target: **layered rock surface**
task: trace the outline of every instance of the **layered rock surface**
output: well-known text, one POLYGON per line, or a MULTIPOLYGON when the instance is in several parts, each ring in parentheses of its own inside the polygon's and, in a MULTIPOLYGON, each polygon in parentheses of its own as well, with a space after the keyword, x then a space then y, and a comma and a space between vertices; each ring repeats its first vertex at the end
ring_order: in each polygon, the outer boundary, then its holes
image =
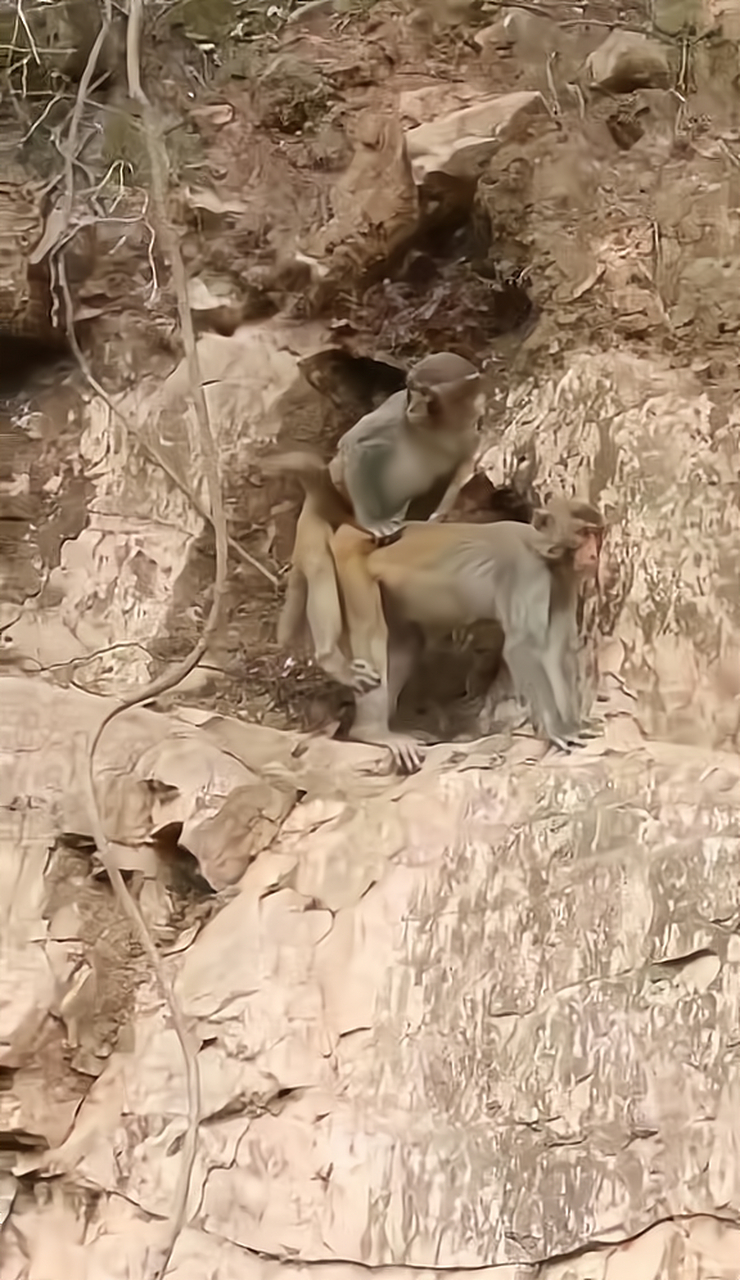
MULTIPOLYGON (((105 732, 95 764, 106 831, 160 949, 193 1040, 201 1081, 199 1144, 171 1274, 181 1277, 265 1275, 277 1269, 486 1271, 493 1280, 736 1280, 740 1255, 740 764, 740 406, 737 355, 740 308, 740 18, 727 0, 721 12, 657 4, 654 14, 588 12, 499 10, 475 27, 468 14, 408 14, 384 4, 341 20, 323 3, 243 46, 191 5, 185 39, 230 51, 189 99, 172 66, 161 78, 184 133, 172 198, 200 328, 198 351, 235 539, 258 566, 235 554, 227 618, 201 673, 162 705, 126 712, 105 732), (297 496, 265 483, 258 460, 266 446, 331 441, 414 356, 451 344, 485 365, 489 404, 481 466, 503 482, 524 453, 535 458, 538 491, 571 491, 598 501, 608 517, 609 572, 592 613, 606 731, 575 759, 552 758, 532 737, 509 733, 435 746, 418 777, 389 779, 380 752, 285 727, 324 694, 290 677, 273 644, 276 575, 289 549, 297 496), (260 62, 246 90, 239 56, 260 62)), ((4 609, 3 946, 0 1116, 11 1150, 2 1167, 2 1278, 149 1276, 181 1169, 187 1106, 182 1053, 166 1004, 94 860, 87 769, 90 737, 115 698, 173 658, 197 634, 211 576, 202 459, 169 289, 147 228, 145 166, 135 161, 117 210, 73 204, 69 288, 79 325, 93 325, 88 356, 112 403, 69 372, 6 401, 4 609)), ((107 135, 92 176, 132 151, 107 135)), ((23 159, 43 180, 49 159, 23 159)), ((43 247, 58 256, 52 216, 43 247)))

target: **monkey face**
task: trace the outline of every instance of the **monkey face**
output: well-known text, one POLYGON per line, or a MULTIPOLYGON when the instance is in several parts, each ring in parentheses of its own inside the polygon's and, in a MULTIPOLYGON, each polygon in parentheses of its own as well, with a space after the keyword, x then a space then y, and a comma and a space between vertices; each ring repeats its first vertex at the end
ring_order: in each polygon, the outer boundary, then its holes
POLYGON ((476 372, 457 381, 435 386, 417 383, 409 384, 407 396, 407 420, 414 425, 427 425, 430 429, 454 432, 465 432, 478 425, 485 405, 485 398, 479 389, 480 375, 476 372))
POLYGON ((573 550, 573 568, 581 583, 599 581, 602 547, 605 534, 604 518, 598 508, 582 501, 552 496, 548 499, 546 507, 536 510, 533 515, 534 527, 550 536, 565 538, 573 550))
POLYGON ((585 525, 580 532, 580 536, 574 555, 574 568, 581 577, 595 580, 597 578, 604 533, 603 529, 585 525))

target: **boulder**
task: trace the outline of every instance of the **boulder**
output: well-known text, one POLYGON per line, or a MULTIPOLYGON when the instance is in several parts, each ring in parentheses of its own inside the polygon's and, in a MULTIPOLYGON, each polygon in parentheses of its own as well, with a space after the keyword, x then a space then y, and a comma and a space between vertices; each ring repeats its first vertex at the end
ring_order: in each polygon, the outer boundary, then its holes
POLYGON ((586 67, 590 87, 608 92, 620 94, 646 88, 668 88, 671 80, 671 71, 666 49, 662 44, 636 33, 624 31, 612 31, 604 42, 587 58, 586 67))

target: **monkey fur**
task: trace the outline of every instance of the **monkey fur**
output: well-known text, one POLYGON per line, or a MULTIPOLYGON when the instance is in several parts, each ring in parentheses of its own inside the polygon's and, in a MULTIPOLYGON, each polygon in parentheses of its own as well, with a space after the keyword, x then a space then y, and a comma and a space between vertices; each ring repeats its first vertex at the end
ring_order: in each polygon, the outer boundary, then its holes
POLYGON ((398 533, 412 498, 425 494, 441 477, 450 477, 447 490, 433 518, 447 511, 472 469, 471 464, 478 440, 477 427, 482 409, 480 398, 480 374, 470 362, 450 352, 442 352, 425 358, 409 372, 406 389, 389 397, 379 408, 364 416, 342 437, 328 472, 337 489, 347 496, 358 524, 378 538, 398 533))
POLYGON ((343 651, 342 609, 330 543, 334 530, 344 523, 369 532, 378 540, 399 534, 410 501, 445 479, 447 488, 432 518, 444 518, 470 474, 478 437, 477 429, 482 407, 479 373, 469 361, 446 351, 423 358, 408 374, 406 389, 393 394, 377 409, 361 418, 341 439, 335 456, 328 466, 309 453, 295 452, 263 462, 267 473, 294 472, 304 488, 305 498, 297 526, 286 595, 278 626, 278 642, 282 647, 292 644, 307 621, 317 661, 325 672, 362 695, 374 682, 363 661, 343 651))

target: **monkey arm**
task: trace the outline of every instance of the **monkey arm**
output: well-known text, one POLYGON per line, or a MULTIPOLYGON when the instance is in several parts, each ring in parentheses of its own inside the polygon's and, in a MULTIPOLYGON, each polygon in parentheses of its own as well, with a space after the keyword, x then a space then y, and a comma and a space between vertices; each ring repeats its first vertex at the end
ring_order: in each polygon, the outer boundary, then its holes
POLYGON ((461 491, 474 474, 474 469, 471 459, 466 457, 460 464, 454 474, 434 512, 429 517, 430 521, 437 521, 441 519, 451 511, 461 491))
POLYGON ((371 533, 382 536, 395 532, 401 525, 408 505, 407 501, 397 510, 389 509, 389 501, 386 492, 389 468, 393 458, 393 447, 384 441, 364 441, 363 447, 347 451, 343 469, 343 481, 358 524, 371 533))

